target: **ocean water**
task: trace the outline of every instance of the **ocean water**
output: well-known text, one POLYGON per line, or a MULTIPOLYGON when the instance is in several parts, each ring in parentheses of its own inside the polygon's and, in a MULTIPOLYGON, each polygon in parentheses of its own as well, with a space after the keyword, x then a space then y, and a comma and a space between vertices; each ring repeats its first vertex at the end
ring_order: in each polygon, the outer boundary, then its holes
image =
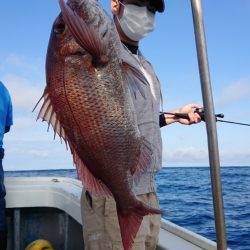
MULTIPOLYGON (((202 167, 190 167, 184 168, 168 167, 161 170, 156 178, 160 203, 161 208, 168 212, 163 217, 176 224, 206 237, 212 240, 216 240, 212 199, 210 175, 210 168, 202 167)), ((234 250, 250 250, 250 167, 223 167, 221 170, 223 193, 226 227, 227 233, 228 247, 234 250)), ((63 176, 76 178, 76 171, 72 169, 68 170, 55 170, 33 171, 27 171, 5 172, 5 176, 63 176)))
MULTIPOLYGON (((216 241, 212 196, 211 187, 210 172, 209 168, 163 168, 161 172, 157 175, 158 190, 161 207, 169 212, 163 217, 177 224, 191 230, 212 240, 216 241)), ((221 172, 223 197, 228 246, 234 250, 250 250, 250 167, 222 167, 221 172)))

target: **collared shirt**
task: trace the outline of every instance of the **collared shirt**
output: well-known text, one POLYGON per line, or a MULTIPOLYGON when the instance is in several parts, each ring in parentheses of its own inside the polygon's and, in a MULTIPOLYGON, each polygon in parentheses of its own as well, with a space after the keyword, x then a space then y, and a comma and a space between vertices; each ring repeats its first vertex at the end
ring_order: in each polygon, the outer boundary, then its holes
POLYGON ((11 126, 13 123, 12 106, 11 99, 9 93, 7 89, 1 81, 0 82, 0 148, 4 147, 3 146, 3 139, 5 131, 5 129, 7 126, 11 126))
POLYGON ((154 71, 152 66, 143 56, 139 51, 137 55, 133 54, 124 47, 123 55, 131 64, 135 66, 141 71, 148 81, 150 85, 144 85, 142 82, 142 88, 145 94, 145 98, 139 93, 136 94, 136 98, 132 93, 132 97, 136 113, 138 126, 142 136, 150 143, 151 148, 152 152, 152 156, 151 161, 146 170, 141 176, 138 183, 134 182, 134 186, 133 190, 136 195, 138 195, 157 191, 154 178, 156 174, 162 166, 162 142, 159 121, 160 104, 161 96, 160 83, 154 71))

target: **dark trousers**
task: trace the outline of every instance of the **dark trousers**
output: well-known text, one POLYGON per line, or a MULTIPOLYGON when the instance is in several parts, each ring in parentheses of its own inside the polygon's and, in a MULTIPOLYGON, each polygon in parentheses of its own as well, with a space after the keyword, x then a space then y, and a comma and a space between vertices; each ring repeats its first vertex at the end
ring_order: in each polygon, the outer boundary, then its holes
POLYGON ((6 216, 5 211, 6 207, 6 203, 5 198, 6 192, 4 184, 4 173, 2 164, 2 160, 4 157, 4 149, 0 148, 0 250, 4 250, 6 249, 7 239, 7 231, 6 216))

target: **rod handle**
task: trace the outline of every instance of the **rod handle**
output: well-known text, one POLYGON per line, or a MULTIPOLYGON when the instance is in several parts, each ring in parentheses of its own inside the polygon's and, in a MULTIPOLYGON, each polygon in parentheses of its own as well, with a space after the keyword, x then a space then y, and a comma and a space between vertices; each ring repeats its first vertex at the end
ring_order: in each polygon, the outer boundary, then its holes
MULTIPOLYGON (((196 108, 194 112, 199 114, 199 117, 200 115, 202 121, 205 121, 205 116, 204 109, 202 108, 196 108)), ((188 114, 184 113, 174 113, 174 116, 178 118, 187 119, 189 120, 189 118, 188 114)), ((218 118, 224 118, 224 114, 220 113, 222 114, 215 114, 215 117, 218 118)))

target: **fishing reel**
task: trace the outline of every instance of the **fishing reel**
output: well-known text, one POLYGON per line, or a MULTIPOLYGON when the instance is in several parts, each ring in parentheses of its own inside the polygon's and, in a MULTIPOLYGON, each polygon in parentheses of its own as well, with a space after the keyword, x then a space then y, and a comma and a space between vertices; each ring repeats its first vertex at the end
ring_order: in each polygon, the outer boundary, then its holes
MULTIPOLYGON (((194 112, 199 114, 199 116, 200 116, 202 121, 205 121, 205 112, 203 108, 196 108, 194 112)), ((217 122, 217 118, 224 118, 224 114, 220 113, 222 114, 215 114, 216 120, 217 122)))

